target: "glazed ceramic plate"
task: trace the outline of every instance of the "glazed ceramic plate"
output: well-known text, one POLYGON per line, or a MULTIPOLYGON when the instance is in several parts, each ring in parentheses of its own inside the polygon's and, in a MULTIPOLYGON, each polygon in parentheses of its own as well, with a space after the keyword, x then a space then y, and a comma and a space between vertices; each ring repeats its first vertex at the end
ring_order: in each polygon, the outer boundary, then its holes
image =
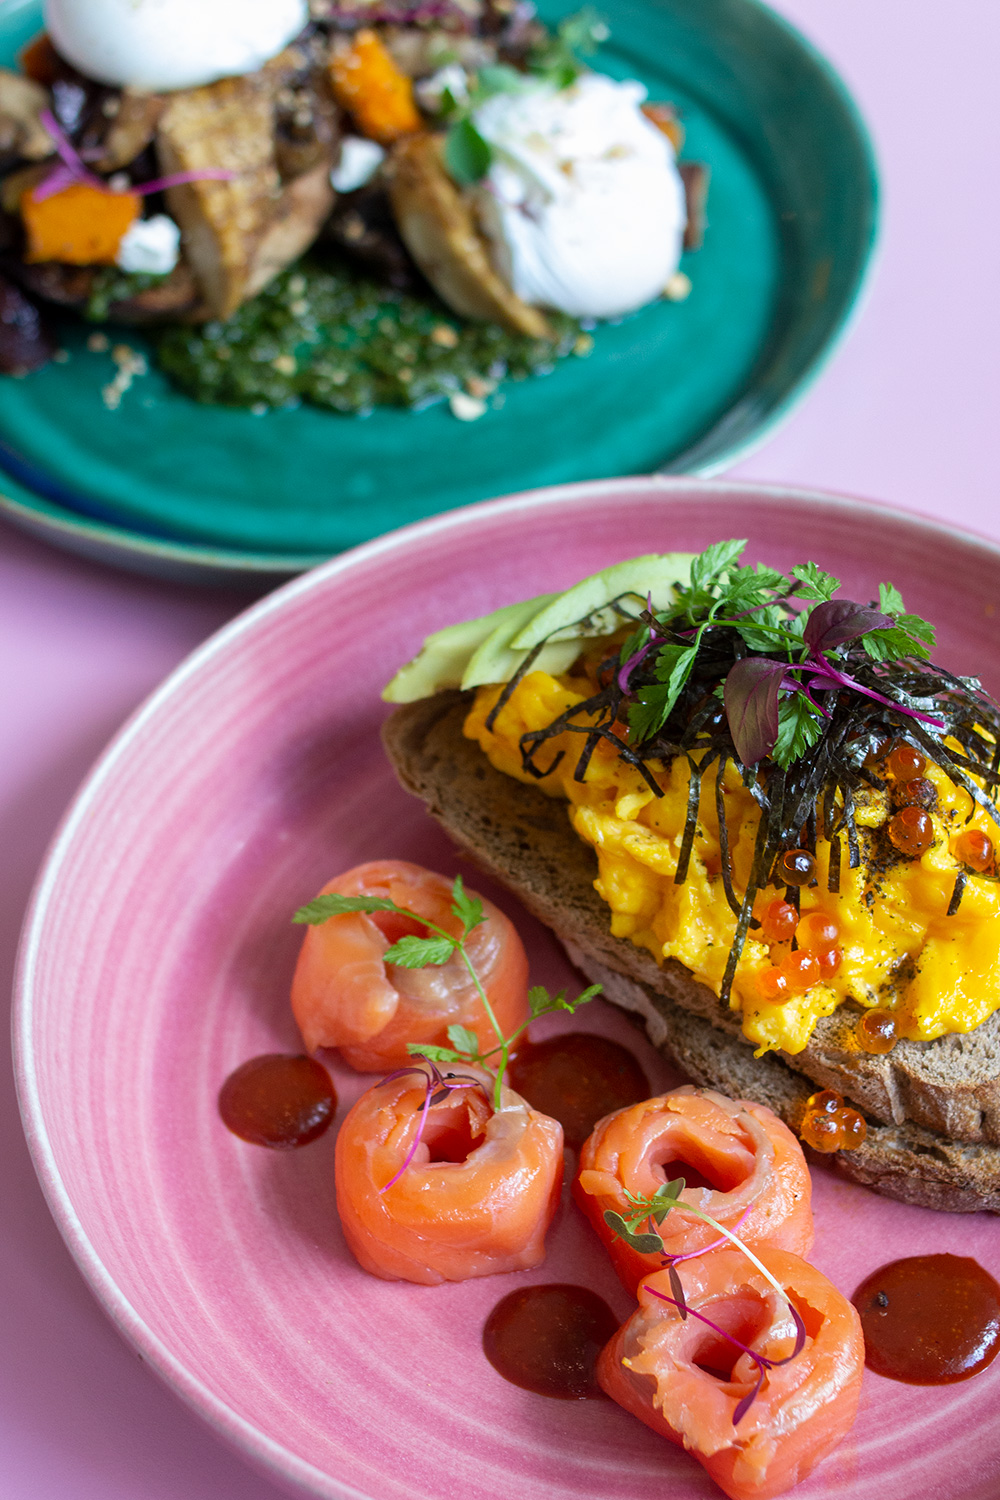
MULTIPOLYGON (((66 541, 65 514, 52 518, 53 506, 101 526, 108 557, 128 561, 128 537, 136 537, 146 567, 160 543, 189 548, 195 569, 202 551, 255 558, 286 555, 291 572, 303 556, 324 557, 401 524, 489 496, 540 485, 657 470, 706 473, 730 462, 765 433, 803 390, 837 337, 858 294, 874 235, 876 188, 870 146, 852 103, 825 61, 758 0, 610 0, 611 43, 601 53, 601 68, 618 76, 640 76, 654 98, 676 101, 687 129, 686 156, 711 165, 710 226, 703 249, 684 260, 694 291, 683 304, 661 302, 618 324, 598 327, 591 355, 562 362, 549 376, 505 385, 504 404, 473 423, 457 422, 443 405, 418 413, 382 409, 360 421, 306 407, 265 413, 198 405, 173 390, 156 371, 136 381, 117 410, 107 411, 100 392, 114 373, 111 355, 87 350, 88 325, 67 322, 63 337, 70 359, 20 380, 0 379, 0 464, 22 487, 21 508, 37 494, 35 527, 66 541)), ((0 4, 0 60, 6 61, 39 24, 37 0, 7 0, 0 4)), ((544 0, 539 9, 550 22, 573 8, 573 0, 544 0)), ((120 336, 137 348, 142 339, 128 330, 120 336)))
MULTIPOLYGON (((608 1402, 563 1402, 530 1395, 499 1378, 480 1352, 482 1320, 503 1294, 529 1281, 591 1284, 624 1316, 629 1307, 589 1229, 565 1204, 541 1270, 436 1288, 383 1283, 360 1271, 343 1245, 333 1199, 333 1134, 288 1155, 248 1146, 227 1133, 216 1113, 216 1092, 231 1069, 250 1056, 299 1047, 286 999, 300 933, 289 917, 334 872, 371 857, 404 856, 451 873, 460 867, 435 824, 396 784, 380 749, 381 686, 431 629, 570 582, 614 560, 660 548, 696 549, 733 534, 750 538, 748 554, 785 568, 810 557, 838 573, 854 597, 869 598, 888 572, 911 607, 939 622, 942 661, 1000 687, 1000 646, 993 628, 1000 549, 891 510, 814 494, 695 481, 640 479, 571 487, 479 505, 373 542, 285 587, 216 636, 169 679, 108 750, 70 812, 43 871, 24 936, 17 1003, 18 1076, 26 1130, 48 1202, 81 1269, 117 1326, 172 1387, 221 1434, 279 1478, 335 1500, 608 1500, 609 1495, 708 1500, 715 1492, 695 1464, 608 1402)), ((796 1493, 804 1500, 994 1499, 1000 1491, 1000 1361, 974 1381, 946 1388, 912 1388, 867 1375, 858 1423, 847 1441, 796 1493)), ((874 1268, 897 1255, 956 1250, 1000 1275, 1000 1223, 986 1216, 951 1217, 890 1203, 819 1168, 815 1174, 816 1264, 848 1293, 874 1268)), ((640 1054, 655 1089, 670 1076, 624 1016, 597 1001, 570 1024, 615 1035, 640 1054)), ((553 939, 500 894, 528 941, 535 977, 548 984, 578 983, 553 939)), ((358 1078, 335 1071, 343 1109, 361 1087, 358 1078)))

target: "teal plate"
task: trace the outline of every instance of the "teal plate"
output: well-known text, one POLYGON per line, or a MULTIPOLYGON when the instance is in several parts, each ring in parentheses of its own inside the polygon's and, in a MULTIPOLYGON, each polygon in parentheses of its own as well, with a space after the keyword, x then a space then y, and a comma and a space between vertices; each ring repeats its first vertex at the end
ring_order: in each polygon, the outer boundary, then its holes
MULTIPOLYGON (((731 463, 786 413, 828 353, 858 296, 875 234, 877 187, 870 143, 845 88, 824 60, 758 0, 614 0, 601 6, 613 29, 599 66, 615 76, 641 78, 654 98, 676 102, 688 133, 684 155, 711 165, 710 223, 703 248, 683 262, 694 289, 685 303, 660 302, 621 322, 597 328, 590 357, 565 359, 550 375, 504 384, 504 404, 473 423, 460 423, 441 405, 418 413, 383 409, 362 420, 305 407, 264 413, 198 405, 175 391, 155 369, 136 380, 117 410, 106 410, 100 391, 115 374, 110 354, 87 350, 88 325, 67 322, 63 337, 70 359, 22 379, 0 379, 0 466, 13 478, 5 513, 66 544, 99 534, 98 555, 155 570, 157 556, 194 571, 288 572, 397 526, 503 492, 639 472, 711 472, 731 463)), ((38 0, 8 0, 0 6, 0 46, 6 61, 39 25, 38 0)), ((571 7, 563 0, 542 0, 541 15, 551 22, 571 7)), ((140 349, 143 342, 129 329, 119 337, 140 349)))

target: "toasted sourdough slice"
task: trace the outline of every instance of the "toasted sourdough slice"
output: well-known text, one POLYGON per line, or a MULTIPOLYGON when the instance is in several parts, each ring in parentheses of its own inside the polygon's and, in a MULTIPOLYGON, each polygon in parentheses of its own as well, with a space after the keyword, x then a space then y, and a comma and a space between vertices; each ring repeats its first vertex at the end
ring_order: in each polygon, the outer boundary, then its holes
MULTIPOLYGON (((632 1009, 644 1009, 655 1033, 654 1014, 673 1016, 678 1048, 691 1049, 688 1061, 667 1036, 663 1038, 689 1071, 726 1088, 725 1080, 710 1074, 706 1058, 717 1051, 753 1095, 750 1079, 779 1077, 801 1102, 816 1085, 835 1088, 885 1128, 872 1132, 873 1145, 856 1154, 852 1175, 859 1175, 864 1162, 892 1150, 896 1168, 884 1167, 884 1184, 899 1177, 898 1162, 909 1153, 925 1175, 930 1151, 944 1152, 955 1176, 939 1184, 941 1192, 956 1192, 968 1176, 969 1208, 984 1206, 990 1197, 1000 1205, 1000 1124, 1000 1018, 995 1016, 972 1033, 927 1043, 899 1042, 888 1056, 860 1054, 852 1042, 856 1013, 849 1007, 820 1022, 808 1047, 787 1063, 774 1056, 756 1060, 740 1030, 738 1014, 721 1009, 717 997, 674 960, 659 966, 648 952, 610 934, 607 908, 592 887, 597 868, 593 853, 573 833, 564 803, 495 770, 476 744, 461 734, 471 695, 445 692, 398 709, 383 727, 385 747, 404 786, 421 798, 458 844, 479 864, 515 892, 527 908, 555 931, 585 973, 607 971, 619 978, 609 996, 632 1009)), ((915 1201, 930 1203, 935 1194, 929 1190, 915 1201)), ((945 1159, 933 1158, 944 1173, 945 1159)), ((868 1166, 874 1186, 877 1168, 868 1166)))

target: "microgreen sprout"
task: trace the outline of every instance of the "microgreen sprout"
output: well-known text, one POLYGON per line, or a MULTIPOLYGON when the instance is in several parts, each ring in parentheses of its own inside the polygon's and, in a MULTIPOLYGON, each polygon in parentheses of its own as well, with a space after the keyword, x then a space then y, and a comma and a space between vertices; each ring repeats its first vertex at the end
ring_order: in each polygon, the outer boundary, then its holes
POLYGON ((461 876, 457 876, 452 887, 452 911, 462 927, 461 935, 456 937, 422 915, 403 907, 388 898, 372 896, 347 896, 336 893, 322 894, 296 912, 293 921, 315 926, 337 915, 352 912, 372 913, 390 912, 410 919, 428 932, 430 936, 405 935, 387 949, 383 956, 384 962, 407 968, 443 965, 457 955, 467 969, 497 1039, 497 1045, 482 1051, 476 1032, 457 1024, 447 1028, 451 1048, 412 1042, 407 1051, 434 1064, 438 1062, 482 1066, 495 1073, 493 1107, 499 1110, 503 1083, 512 1047, 533 1019, 561 1010, 571 1013, 598 994, 602 986, 592 984, 573 1001, 567 1000, 565 989, 552 996, 543 986, 533 986, 528 993, 530 1016, 510 1037, 505 1037, 467 949, 466 940, 485 920, 481 899, 466 894, 461 876))
MULTIPOLYGON (((650 1196, 634 1195, 625 1188, 625 1196, 633 1210, 628 1218, 612 1210, 605 1211, 604 1219, 613 1232, 641 1254, 661 1254, 669 1276, 673 1296, 669 1297, 647 1285, 647 1292, 676 1307, 684 1320, 690 1314, 738 1347, 756 1362, 758 1375, 754 1389, 738 1403, 733 1415, 734 1427, 742 1419, 759 1393, 767 1370, 794 1360, 804 1347, 806 1332, 801 1316, 787 1292, 733 1230, 729 1230, 711 1215, 687 1202, 680 1202, 680 1196, 686 1185, 684 1177, 665 1182, 650 1196), (754 1351, 692 1307, 687 1301, 676 1265, 724 1245, 728 1241, 741 1251, 764 1277, 787 1306, 796 1328, 796 1340, 792 1353, 781 1360, 772 1360, 754 1351), (718 1230, 721 1239, 700 1250, 674 1256, 667 1255, 659 1227, 671 1209, 677 1207, 718 1230)), ((749 1206, 737 1222, 737 1229, 750 1210, 749 1206)))

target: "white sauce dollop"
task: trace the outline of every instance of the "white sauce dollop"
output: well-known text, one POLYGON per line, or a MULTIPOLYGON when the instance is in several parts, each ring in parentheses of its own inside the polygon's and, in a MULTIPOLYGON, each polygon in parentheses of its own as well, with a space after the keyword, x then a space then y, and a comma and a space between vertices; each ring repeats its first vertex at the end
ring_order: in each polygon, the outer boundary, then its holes
POLYGON ((45 26, 59 52, 87 77, 109 85, 159 91, 192 88, 221 78, 257 71, 299 33, 308 21, 308 0, 44 0, 45 26))
POLYGON ((637 82, 617 82, 601 74, 587 73, 565 90, 540 82, 517 92, 494 95, 476 110, 472 119, 494 151, 494 162, 477 192, 477 203, 498 270, 524 301, 579 317, 612 318, 633 311, 659 296, 678 265, 686 219, 685 196, 670 140, 640 112, 647 91, 637 82))

